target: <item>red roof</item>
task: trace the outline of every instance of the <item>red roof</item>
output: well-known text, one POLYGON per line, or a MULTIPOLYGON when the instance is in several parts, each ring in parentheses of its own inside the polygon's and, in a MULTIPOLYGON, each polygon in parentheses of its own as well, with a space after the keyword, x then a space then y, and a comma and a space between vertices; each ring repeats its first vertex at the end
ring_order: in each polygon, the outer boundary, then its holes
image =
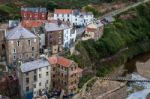
POLYGON ((50 57, 48 60, 50 64, 57 64, 61 65, 65 67, 69 67, 72 63, 74 61, 64 58, 65 57, 60 57, 52 56, 54 57, 50 57))
POLYGON ((59 14, 71 14, 72 13, 72 9, 55 9, 54 13, 59 14))
POLYGON ((39 27, 43 25, 44 21, 42 20, 43 21, 39 20, 23 20, 21 23, 23 27, 30 28, 35 27, 39 27))

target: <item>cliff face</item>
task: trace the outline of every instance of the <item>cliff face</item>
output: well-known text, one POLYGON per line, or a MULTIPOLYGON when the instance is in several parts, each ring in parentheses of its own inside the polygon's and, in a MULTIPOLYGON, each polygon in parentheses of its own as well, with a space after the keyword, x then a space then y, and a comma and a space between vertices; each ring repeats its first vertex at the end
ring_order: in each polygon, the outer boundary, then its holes
POLYGON ((150 79, 150 75, 149 77, 150 73, 150 59, 144 63, 140 62, 137 62, 136 64, 137 72, 144 77, 150 79))
POLYGON ((107 81, 97 80, 91 87, 87 86, 86 87, 86 91, 84 92, 80 92, 83 94, 81 95, 79 94, 74 97, 73 99, 125 99, 127 95, 126 89, 127 87, 126 88, 126 83, 119 82, 115 81, 107 81))

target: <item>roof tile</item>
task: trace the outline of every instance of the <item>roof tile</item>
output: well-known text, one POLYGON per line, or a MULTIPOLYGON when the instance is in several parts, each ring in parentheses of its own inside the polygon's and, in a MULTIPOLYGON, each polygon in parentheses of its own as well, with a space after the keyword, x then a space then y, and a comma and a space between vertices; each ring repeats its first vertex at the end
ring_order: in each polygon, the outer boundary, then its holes
POLYGON ((54 13, 59 14, 71 14, 72 13, 72 9, 55 9, 54 13))
POLYGON ((56 56, 52 56, 54 57, 50 57, 48 60, 50 64, 57 64, 61 65, 65 67, 69 67, 72 63, 73 61, 62 57, 56 56))

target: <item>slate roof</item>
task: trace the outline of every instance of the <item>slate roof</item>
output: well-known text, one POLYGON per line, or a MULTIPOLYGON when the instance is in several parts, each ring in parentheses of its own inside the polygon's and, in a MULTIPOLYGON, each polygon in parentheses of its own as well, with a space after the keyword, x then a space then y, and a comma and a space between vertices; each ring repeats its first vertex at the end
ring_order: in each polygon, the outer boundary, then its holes
POLYGON ((54 31, 67 29, 70 27, 68 25, 61 23, 59 26, 57 22, 53 22, 55 23, 46 23, 45 26, 45 30, 48 31, 54 31))
POLYGON ((47 11, 47 9, 46 8, 36 7, 35 8, 31 7, 23 7, 22 6, 21 11, 25 11, 38 12, 42 12, 46 13, 47 11))
POLYGON ((36 35, 31 32, 20 25, 12 29, 6 33, 6 39, 9 40, 17 39, 24 38, 36 38, 36 35))
POLYGON ((104 19, 109 22, 111 22, 115 21, 114 17, 110 16, 106 16, 104 19))
POLYGON ((30 62, 23 63, 20 67, 22 72, 27 72, 41 68, 45 67, 50 65, 48 61, 46 59, 42 58, 42 59, 35 60, 30 62))

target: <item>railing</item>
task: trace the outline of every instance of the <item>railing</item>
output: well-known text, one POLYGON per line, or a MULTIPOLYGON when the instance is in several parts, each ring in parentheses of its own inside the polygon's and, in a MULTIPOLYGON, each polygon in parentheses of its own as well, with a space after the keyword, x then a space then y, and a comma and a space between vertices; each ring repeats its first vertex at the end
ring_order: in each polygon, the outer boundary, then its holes
POLYGON ((98 79, 102 80, 106 80, 117 81, 121 81, 134 82, 150 82, 150 80, 146 80, 138 79, 131 79, 123 77, 111 78, 113 77, 101 77, 98 79))

